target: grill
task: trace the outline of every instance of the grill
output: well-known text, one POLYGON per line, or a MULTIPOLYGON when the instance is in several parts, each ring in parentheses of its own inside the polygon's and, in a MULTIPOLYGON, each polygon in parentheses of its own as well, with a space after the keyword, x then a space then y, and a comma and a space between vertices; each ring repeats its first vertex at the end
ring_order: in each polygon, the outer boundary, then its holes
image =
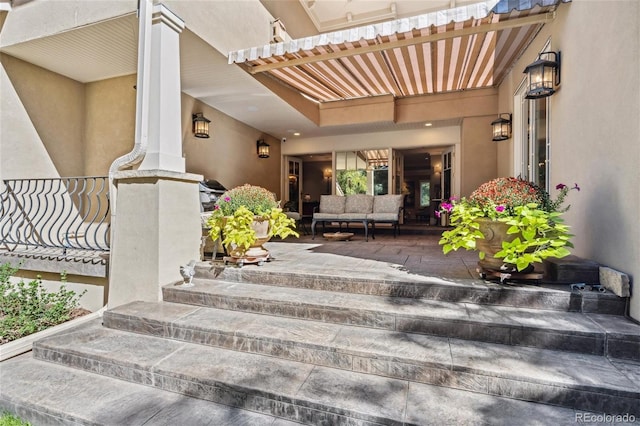
POLYGON ((216 180, 204 180, 199 183, 199 188, 201 207, 201 211, 205 212, 212 211, 214 208, 215 203, 218 199, 227 189, 221 184, 216 180))

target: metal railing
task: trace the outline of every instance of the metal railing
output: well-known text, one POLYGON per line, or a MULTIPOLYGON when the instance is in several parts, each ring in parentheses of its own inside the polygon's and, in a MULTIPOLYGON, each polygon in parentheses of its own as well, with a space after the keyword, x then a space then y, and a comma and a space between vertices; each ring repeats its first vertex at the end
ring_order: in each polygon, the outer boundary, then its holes
POLYGON ((36 249, 61 249, 63 254, 75 250, 98 252, 105 252, 109 250, 110 207, 109 196, 109 177, 71 177, 48 179, 22 179, 4 180, 0 200, 0 247, 9 251, 16 251, 36 249))

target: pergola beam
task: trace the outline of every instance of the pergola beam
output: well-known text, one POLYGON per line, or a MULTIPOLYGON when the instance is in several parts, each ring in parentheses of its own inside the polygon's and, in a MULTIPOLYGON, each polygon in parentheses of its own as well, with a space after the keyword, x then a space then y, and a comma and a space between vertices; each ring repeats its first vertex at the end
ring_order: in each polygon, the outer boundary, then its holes
POLYGON ((252 74, 254 74, 276 69, 291 67, 339 58, 361 55, 372 52, 377 52, 397 48, 454 38, 525 26, 532 25, 549 23, 555 19, 555 12, 547 12, 547 13, 532 15, 520 18, 510 19, 505 21, 485 24, 423 36, 367 46, 356 47, 344 50, 302 58, 298 58, 250 67, 248 71, 252 74))

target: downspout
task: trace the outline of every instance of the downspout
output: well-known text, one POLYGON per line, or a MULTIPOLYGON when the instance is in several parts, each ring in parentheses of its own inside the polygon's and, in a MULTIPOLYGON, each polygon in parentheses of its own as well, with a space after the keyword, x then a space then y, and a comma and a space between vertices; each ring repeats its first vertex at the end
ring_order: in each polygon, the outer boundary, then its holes
POLYGON ((116 207, 117 189, 114 183, 114 177, 116 173, 124 168, 140 163, 146 154, 148 144, 149 122, 149 96, 148 91, 150 76, 151 37, 152 27, 153 0, 139 0, 137 13, 139 21, 139 35, 138 48, 136 112, 135 131, 135 142, 132 151, 116 159, 109 168, 109 185, 111 218, 110 247, 113 248, 115 225, 117 212, 116 207))

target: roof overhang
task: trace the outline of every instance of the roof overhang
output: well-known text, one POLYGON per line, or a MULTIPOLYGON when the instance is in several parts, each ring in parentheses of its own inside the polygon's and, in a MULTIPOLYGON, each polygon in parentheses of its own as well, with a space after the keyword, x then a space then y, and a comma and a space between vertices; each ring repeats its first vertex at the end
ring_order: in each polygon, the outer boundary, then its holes
POLYGON ((492 0, 466 6, 413 17, 231 52, 228 61, 245 67, 249 73, 266 75, 298 91, 305 96, 321 103, 382 96, 400 98, 494 87, 498 86, 543 25, 554 20, 557 5, 568 0, 542 0, 528 1, 528 7, 521 7, 523 2, 516 2, 513 9, 505 10, 504 1, 497 7, 497 0, 492 0))

